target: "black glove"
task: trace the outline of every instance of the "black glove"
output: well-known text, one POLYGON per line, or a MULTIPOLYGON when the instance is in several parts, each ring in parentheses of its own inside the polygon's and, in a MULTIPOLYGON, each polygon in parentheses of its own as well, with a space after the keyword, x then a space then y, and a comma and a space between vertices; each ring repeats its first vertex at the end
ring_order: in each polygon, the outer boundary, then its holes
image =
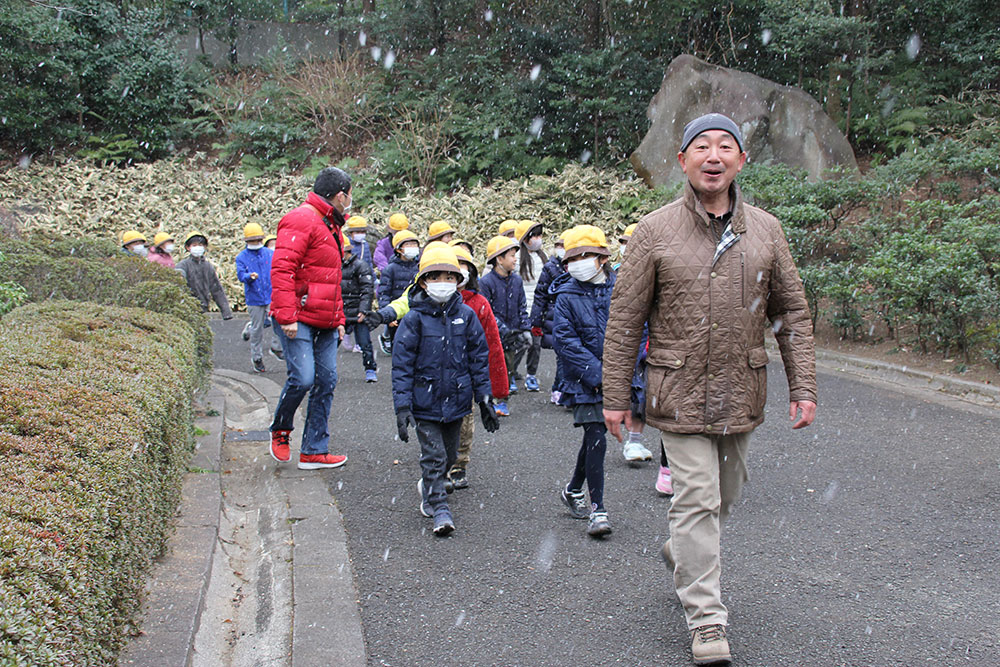
POLYGON ((374 329, 384 323, 382 315, 377 311, 363 311, 364 319, 364 323, 368 325, 370 329, 374 329))
POLYGON ((407 443, 409 439, 408 432, 408 426, 415 426, 415 422, 409 409, 405 408, 397 412, 397 429, 400 440, 407 443))
POLYGON ((496 414, 492 401, 487 399, 479 403, 481 415, 481 419, 484 427, 487 432, 492 433, 496 432, 499 428, 499 420, 496 414))

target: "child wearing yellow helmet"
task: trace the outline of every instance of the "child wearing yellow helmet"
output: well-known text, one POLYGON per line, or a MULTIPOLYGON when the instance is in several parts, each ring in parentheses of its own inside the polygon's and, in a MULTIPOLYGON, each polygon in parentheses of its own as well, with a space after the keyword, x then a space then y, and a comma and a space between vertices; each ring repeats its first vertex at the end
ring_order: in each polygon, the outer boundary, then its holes
MULTIPOLYGON (((516 228, 515 236, 519 244, 517 271, 522 281, 526 302, 526 309, 531 314, 538 284, 544 266, 548 258, 542 248, 543 224, 529 220, 520 220, 516 228)), ((525 355, 526 373, 524 380, 526 392, 540 392, 540 386, 536 375, 540 361, 542 332, 539 328, 531 327, 531 338, 525 355)), ((515 383, 521 377, 514 368, 515 383)))
POLYGON ((409 226, 409 222, 406 216, 402 213, 394 213, 389 217, 386 235, 377 244, 374 253, 374 267, 377 273, 381 273, 388 265, 394 254, 392 239, 396 233, 404 230, 408 230, 409 226))
MULTIPOLYGON (((250 320, 243 333, 244 340, 249 340, 251 364, 253 371, 261 373, 266 372, 263 356, 265 329, 269 314, 271 299, 271 266, 273 251, 264 247, 265 232, 258 223, 247 223, 243 231, 245 247, 237 256, 235 260, 237 277, 244 285, 245 301, 250 320)), ((283 359, 280 339, 275 335, 271 335, 269 345, 269 349, 272 355, 279 359, 283 359)))
POLYGON ((177 263, 176 268, 184 276, 189 289, 193 296, 198 299, 202 306, 203 312, 208 312, 210 307, 210 300, 214 301, 225 320, 234 318, 226 295, 213 264, 204 257, 208 247, 208 238, 201 230, 195 230, 188 233, 184 241, 184 246, 190 255, 177 263))
MULTIPOLYGON (((499 235, 490 239, 487 245, 487 262, 493 269, 479 280, 480 291, 490 304, 496 318, 503 345, 508 376, 509 393, 516 393, 518 388, 514 373, 530 342, 531 336, 523 284, 515 270, 518 244, 515 239, 499 235)), ((496 405, 497 413, 502 416, 509 416, 510 412, 506 401, 498 401, 496 405)))
POLYGON ((565 238, 567 273, 556 280, 550 291, 556 295, 553 330, 554 347, 563 365, 562 402, 573 409, 573 424, 583 428, 583 436, 569 483, 561 491, 561 498, 575 519, 588 519, 587 533, 593 537, 603 537, 612 531, 603 500, 604 480, 604 461, 607 445, 603 411, 602 378, 602 359, 604 339, 615 275, 607 269, 609 250, 604 233, 598 227, 583 225, 572 229, 565 238), (588 504, 583 489, 585 481, 591 498, 588 504))
POLYGON ((408 428, 415 425, 420 448, 421 479, 417 482, 421 515, 434 518, 433 534, 445 537, 456 529, 447 499, 446 473, 456 459, 463 417, 470 413, 473 403, 478 403, 484 426, 491 433, 499 427, 490 398, 487 343, 483 328, 477 316, 457 292, 462 275, 455 251, 444 243, 434 243, 426 248, 420 262, 415 287, 410 296, 410 309, 400 322, 394 344, 392 377, 394 409, 397 417, 397 434, 403 442, 409 441, 408 428))
MULTIPOLYGON (((418 262, 420 255, 419 238, 412 232, 405 229, 395 233, 392 239, 392 246, 395 254, 382 272, 377 291, 379 309, 383 308, 396 299, 400 297, 416 276, 419 267, 418 262)), ((397 322, 390 322, 380 336, 379 340, 382 351, 386 354, 391 354, 392 342, 396 332, 397 322)))
MULTIPOLYGON (((566 272, 562 262, 565 251, 563 243, 565 232, 554 241, 554 253, 552 257, 548 258, 541 270, 534 291, 534 296, 529 315, 533 336, 537 337, 542 348, 552 349, 552 330, 555 296, 550 294, 549 290, 554 281, 566 272)), ((561 364, 557 355, 556 360, 556 369, 550 396, 550 403, 559 404, 561 396, 560 386, 561 370, 561 364)))

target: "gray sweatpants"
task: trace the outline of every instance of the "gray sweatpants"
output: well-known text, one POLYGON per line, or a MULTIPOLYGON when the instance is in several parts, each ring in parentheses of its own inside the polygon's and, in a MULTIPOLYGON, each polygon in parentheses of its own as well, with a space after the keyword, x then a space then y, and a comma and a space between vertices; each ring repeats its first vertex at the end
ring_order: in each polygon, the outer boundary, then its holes
MULTIPOLYGON (((265 328, 264 323, 268 320, 269 305, 263 306, 246 306, 250 317, 250 325, 249 329, 250 337, 250 351, 252 360, 263 358, 263 340, 265 333, 265 328)), ((280 341, 276 335, 271 335, 270 340, 270 349, 281 352, 281 345, 280 341)))

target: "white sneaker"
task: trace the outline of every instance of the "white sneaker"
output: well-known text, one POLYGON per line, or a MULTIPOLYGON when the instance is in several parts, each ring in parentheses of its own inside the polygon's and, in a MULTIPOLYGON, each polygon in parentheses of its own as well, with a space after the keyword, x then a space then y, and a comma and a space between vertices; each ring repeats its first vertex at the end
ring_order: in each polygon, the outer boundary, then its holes
POLYGON ((639 461, 647 461, 652 459, 652 453, 639 442, 629 440, 624 444, 623 453, 625 459, 630 462, 639 461))

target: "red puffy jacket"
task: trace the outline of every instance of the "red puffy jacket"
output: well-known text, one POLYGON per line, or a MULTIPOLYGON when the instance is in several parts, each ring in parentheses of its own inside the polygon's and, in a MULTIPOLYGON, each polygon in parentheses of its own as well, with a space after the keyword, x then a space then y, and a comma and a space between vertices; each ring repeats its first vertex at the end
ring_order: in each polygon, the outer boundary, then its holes
POLYGON ((502 400, 507 398, 509 394, 509 386, 507 369, 502 344, 494 314, 488 300, 478 293, 470 290, 462 290, 463 302, 475 312, 483 327, 488 347, 489 371, 493 398, 502 400))
POLYGON ((343 216, 330 204, 314 193, 310 192, 305 203, 284 216, 278 224, 276 248, 272 259, 271 278, 272 285, 271 312, 280 325, 298 322, 319 328, 330 329, 345 324, 341 291, 342 237, 343 216))

